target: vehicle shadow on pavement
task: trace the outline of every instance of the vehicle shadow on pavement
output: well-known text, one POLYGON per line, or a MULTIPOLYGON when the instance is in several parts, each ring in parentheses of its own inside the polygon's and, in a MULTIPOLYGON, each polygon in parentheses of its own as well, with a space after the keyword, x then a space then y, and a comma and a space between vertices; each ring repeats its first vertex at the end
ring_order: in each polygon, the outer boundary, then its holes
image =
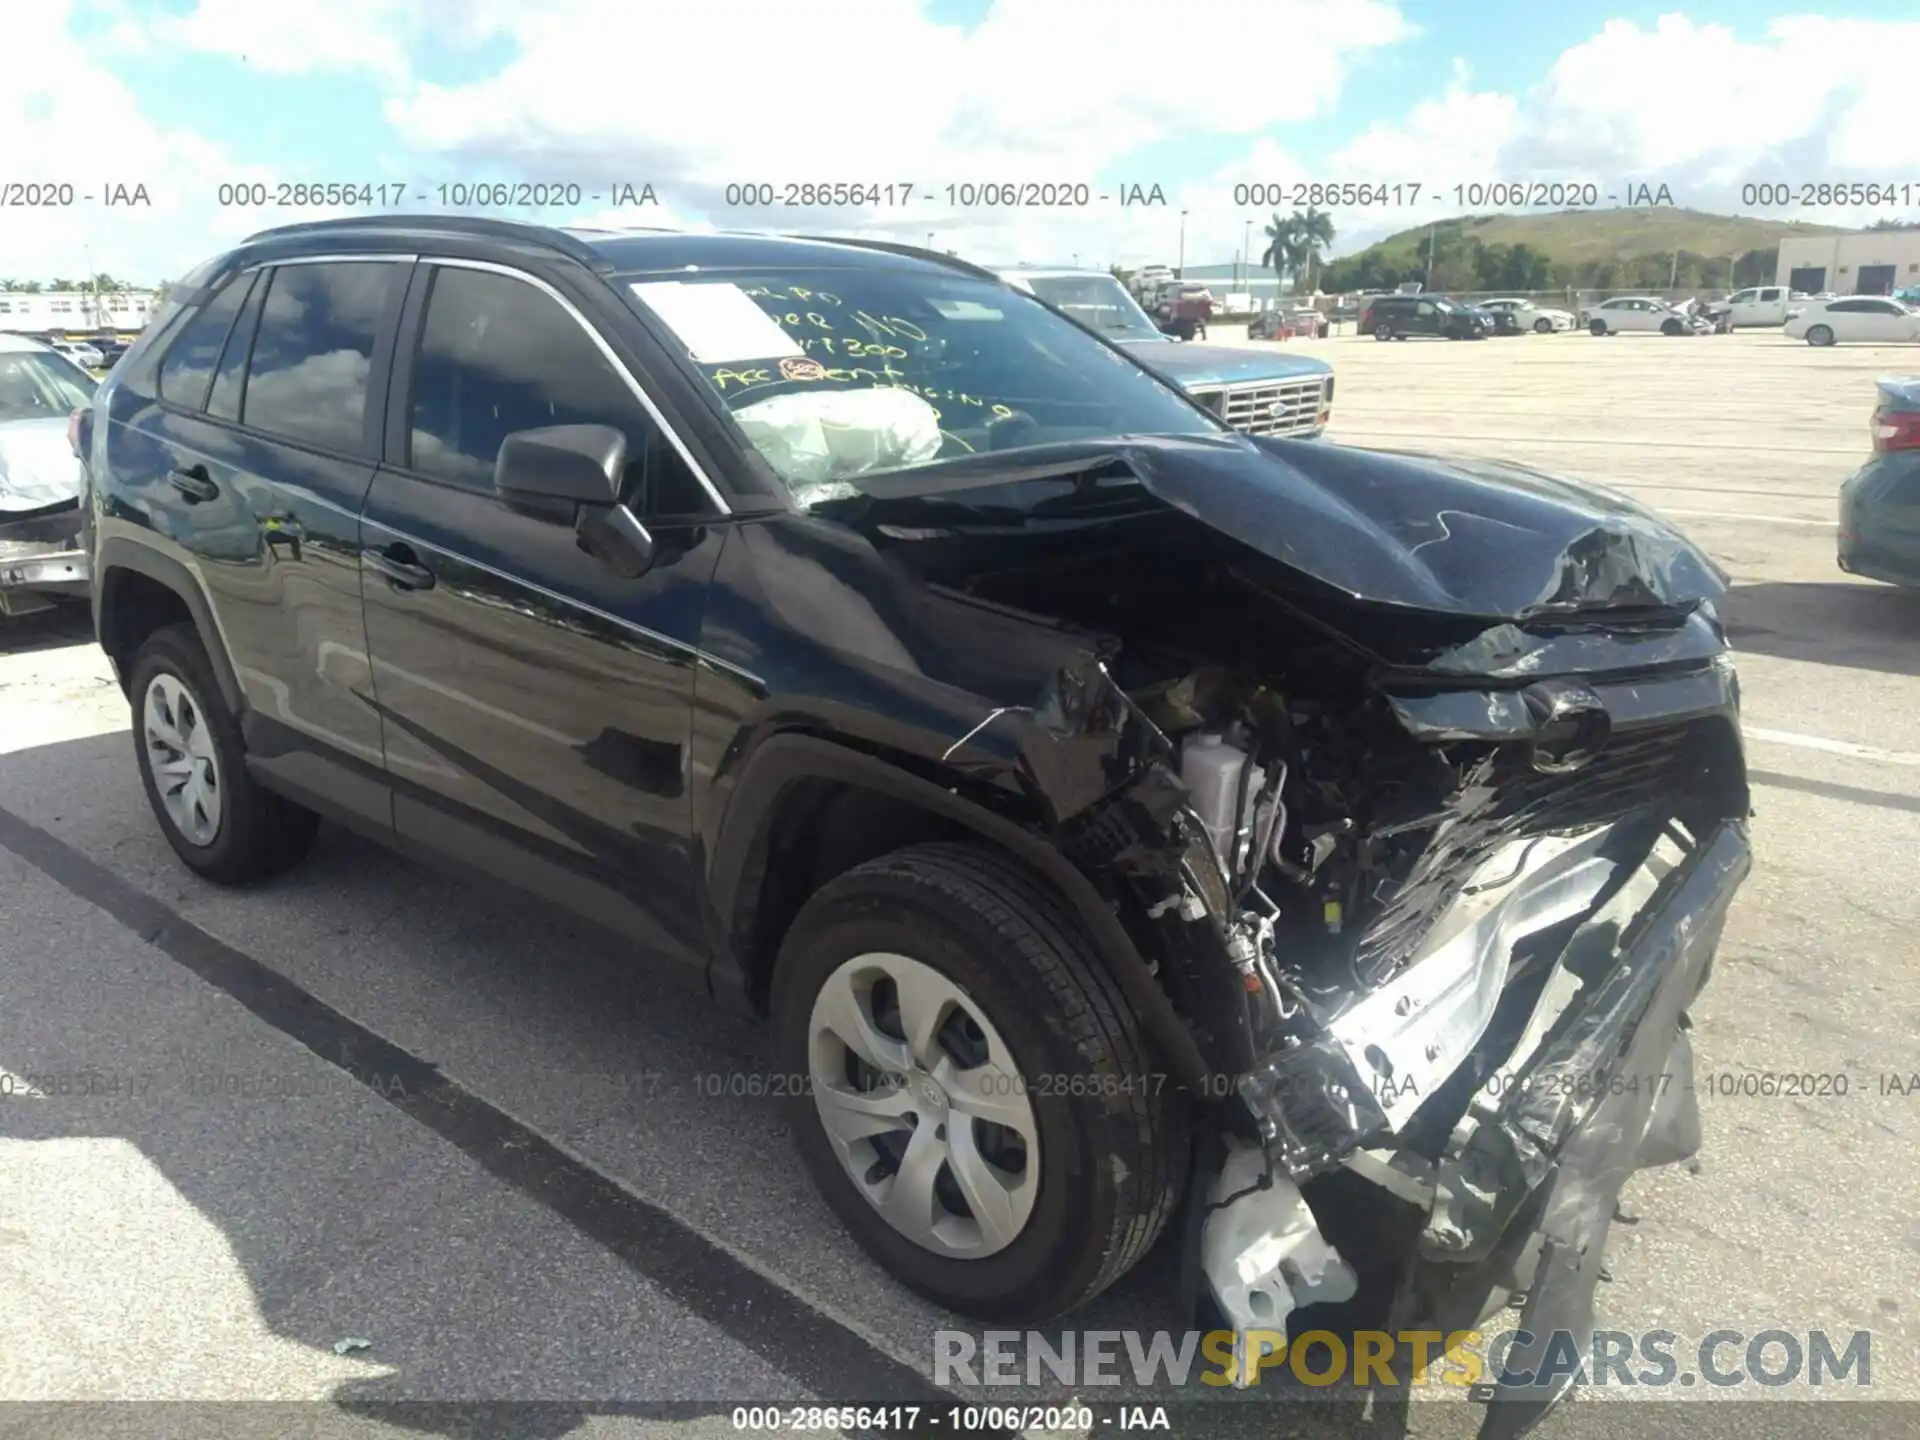
MULTIPOLYGON (((779 1402, 778 1347, 728 1345, 648 1283, 653 1263, 607 1251, 469 1162, 481 1156, 364 1093, 382 1089, 378 1056, 346 1056, 289 1051, 282 1037, 176 972, 155 985, 140 942, 164 947, 195 926, 471 1089, 664 1209, 773 1262, 809 1305, 823 1278, 879 1299, 857 1319, 929 1364, 935 1329, 983 1329, 901 1293, 845 1239, 797 1169, 775 1104, 721 1093, 688 1078, 769 1071, 771 1046, 762 1027, 717 1008, 690 976, 637 964, 611 940, 536 902, 445 877, 329 826, 307 865, 265 888, 225 892, 187 877, 148 819, 125 732, 0 756, 0 802, 163 911, 135 927, 74 903, 87 925, 0 983, 8 1021, 1 1062, 15 1072, 159 1077, 141 1096, 98 1096, 0 1108, 0 1137, 18 1141, 116 1140, 138 1153, 225 1243, 258 1328, 308 1349, 327 1374, 348 1370, 333 1348, 343 1335, 375 1339, 363 1359, 391 1370, 332 1383, 328 1411, 345 1423, 288 1427, 314 1435, 404 1433, 558 1439, 607 1416, 663 1420, 726 1416, 733 1404, 779 1402), (181 1077, 219 1072, 300 1084, 292 1095, 182 1093, 181 1077)), ((1365 1422, 1352 1400, 1303 1390, 1272 1369, 1257 1392, 1124 1388, 1083 1398, 1207 1408, 1207 1434, 1404 1435, 1391 1398, 1365 1422)), ((1181 1329, 1171 1295, 1179 1257, 1164 1242, 1131 1277, 1048 1331, 1181 1329)), ((967 1395, 975 1404, 1034 1403, 1026 1388, 967 1395)), ((864 1376, 849 1373, 831 1404, 861 1392, 864 1376)), ((102 903, 69 876, 54 876, 82 899, 102 903)), ((124 1383, 137 1390, 142 1362, 132 1354, 124 1383)), ((201 1324, 185 1295, 179 1323, 201 1324)), ((847 1294, 824 1287, 833 1308, 847 1308, 847 1294)), ((0 846, 0 871, 18 865, 0 846)))
POLYGON ((0 656, 20 655, 94 643, 91 614, 87 605, 63 601, 49 609, 15 617, 0 616, 0 656))
POLYGON ((1904 675, 1920 674, 1920 593, 1869 581, 1766 582, 1734 585, 1719 606, 1735 649, 1779 658, 1904 675))

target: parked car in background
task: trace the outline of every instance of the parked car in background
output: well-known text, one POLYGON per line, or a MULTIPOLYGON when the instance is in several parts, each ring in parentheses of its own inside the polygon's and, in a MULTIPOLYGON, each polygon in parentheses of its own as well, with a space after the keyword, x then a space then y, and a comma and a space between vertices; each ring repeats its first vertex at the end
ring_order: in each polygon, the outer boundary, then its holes
POLYGON ((102 352, 90 342, 67 340, 51 341, 51 348, 84 369, 99 370, 106 368, 106 359, 102 352))
POLYGON ((1841 571, 1909 587, 1920 587, 1920 378, 1908 377, 1879 380, 1877 403, 1869 424, 1874 456, 1843 484, 1840 494, 1837 560, 1841 571))
POLYGON ((1107 340, 1125 346, 1136 359, 1167 381, 1179 386, 1242 433, 1312 438, 1320 435, 1331 419, 1333 369, 1325 360, 1287 352, 1175 341, 1157 326, 1117 279, 1107 271, 1016 267, 997 272, 1004 281, 1042 300, 1107 340))
POLYGON ((1838 343, 1920 343, 1920 309, 1887 297, 1850 296, 1822 301, 1809 299, 1784 325, 1784 332, 1789 338, 1805 340, 1809 345, 1825 347, 1838 343))
POLYGON ((1275 309, 1256 313, 1248 323, 1248 339, 1273 340, 1284 328, 1300 338, 1323 338, 1329 333, 1330 317, 1313 307, 1300 306, 1275 309))
MULTIPOLYGON (((1292 1309, 1357 1294, 1356 1257, 1412 1325, 1453 1329, 1499 1311, 1524 1272, 1527 1324, 1587 1349, 1607 1221, 1634 1171, 1691 1156, 1701 1139, 1688 1020, 1751 862, 1736 670, 1715 606, 1727 576, 1665 519, 1612 490, 1518 466, 1238 435, 1116 347, 974 265, 887 243, 736 234, 582 234, 493 220, 408 215, 315 222, 261 233, 180 280, 181 302, 103 383, 78 438, 91 463, 96 634, 130 705, 129 757, 165 842, 196 877, 241 886, 297 866, 326 812, 376 839, 542 896, 768 1021, 769 1043, 796 1149, 773 1205, 795 1205, 805 1176, 880 1268, 943 1308, 1039 1324, 1108 1290, 1189 1217, 1182 1309, 1211 1296, 1236 1330, 1284 1333, 1292 1309)), ((1516 1435, 1565 1387, 1521 1380, 1495 1374, 1488 1424, 1516 1435)))
POLYGON ((88 566, 81 541, 83 468, 74 451, 70 423, 74 412, 90 404, 99 383, 62 353, 40 342, 0 331, 0 614, 11 616, 48 608, 56 598, 86 595, 88 566))
POLYGON ((1492 309, 1479 302, 1469 302, 1455 301, 1478 318, 1484 318, 1494 335, 1516 335, 1527 333, 1516 315, 1508 311, 1492 309))
POLYGON ((1811 298, 1802 293, 1782 286, 1759 286, 1739 290, 1729 296, 1727 302, 1734 327, 1774 327, 1786 323, 1790 305, 1811 298))
POLYGON ((1495 314, 1509 316, 1513 323, 1508 333, 1526 332, 1549 333, 1572 330, 1576 323, 1576 317, 1570 312, 1560 309, 1541 306, 1527 298, 1498 298, 1480 302, 1480 307, 1495 314))
POLYGON ((1404 340, 1413 334, 1456 339, 1483 339, 1493 335, 1494 323, 1492 317, 1439 296, 1423 294, 1373 296, 1362 316, 1360 329, 1378 340, 1404 340))
POLYGON ((1592 335, 1601 336, 1624 333, 1654 333, 1670 336, 1697 335, 1713 330, 1712 322, 1691 315, 1666 301, 1655 297, 1615 297, 1591 307, 1585 312, 1585 326, 1592 335))
POLYGON ((114 337, 96 337, 88 342, 102 357, 102 368, 111 369, 128 350, 130 342, 114 337))

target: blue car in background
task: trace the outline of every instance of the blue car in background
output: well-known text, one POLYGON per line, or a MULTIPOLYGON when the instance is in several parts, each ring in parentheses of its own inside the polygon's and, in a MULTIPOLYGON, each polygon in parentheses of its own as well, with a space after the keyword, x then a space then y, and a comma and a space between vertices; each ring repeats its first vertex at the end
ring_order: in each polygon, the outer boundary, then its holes
POLYGON ((1920 587, 1920 377, 1879 379, 1879 399, 1870 423, 1874 457, 1844 483, 1840 495, 1838 565, 1847 573, 1910 587, 1920 587))
POLYGON ((1246 434, 1292 438, 1318 438, 1330 422, 1334 385, 1332 366, 1311 356, 1178 341, 1163 333, 1116 277, 1105 271, 1021 267, 998 272, 1007 283, 1036 296, 1090 330, 1128 348, 1138 360, 1246 434))

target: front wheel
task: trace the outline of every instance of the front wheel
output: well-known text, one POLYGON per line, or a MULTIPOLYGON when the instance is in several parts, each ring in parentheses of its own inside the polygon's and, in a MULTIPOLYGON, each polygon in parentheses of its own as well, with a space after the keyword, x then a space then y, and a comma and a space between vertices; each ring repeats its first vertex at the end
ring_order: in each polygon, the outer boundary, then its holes
POLYGON ((1554 326, 1551 320, 1543 318, 1535 321, 1533 327, 1536 333, 1545 334, 1552 333, 1554 326))
POLYGON ((1609 332, 1604 321, 1596 319, 1589 323, 1589 332, 1596 337, 1605 337, 1609 332))
POLYGON ((1830 327, 1823 325, 1816 325, 1809 328, 1805 337, 1809 345, 1820 347, 1829 346, 1835 344, 1835 336, 1830 327))
POLYGON ((1662 323, 1661 332, 1664 336, 1678 336, 1683 334, 1686 328, 1680 321, 1670 320, 1662 323))
POLYGON ((828 884, 807 903, 782 944, 772 994, 782 1073, 795 1079, 787 1101, 801 1155, 816 1184, 858 1242, 902 1283, 945 1307, 983 1319, 1045 1320, 1073 1308, 1113 1284, 1148 1252, 1180 1200, 1188 1154, 1185 1102, 1155 1070, 1138 1022, 1068 906, 1019 863, 985 848, 943 843, 911 847, 858 867, 828 884))

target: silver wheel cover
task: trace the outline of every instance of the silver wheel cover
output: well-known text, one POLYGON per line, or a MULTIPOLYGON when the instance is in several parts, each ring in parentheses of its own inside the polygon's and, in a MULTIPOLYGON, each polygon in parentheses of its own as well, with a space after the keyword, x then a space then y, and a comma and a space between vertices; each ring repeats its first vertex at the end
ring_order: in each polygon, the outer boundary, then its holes
POLYGON ((200 702, 178 677, 162 672, 151 679, 142 700, 142 736, 153 781, 169 823, 184 840, 197 847, 210 846, 220 831, 223 787, 214 740, 200 702))
POLYGON ((1038 1127, 1027 1089, 1007 1046, 976 1001, 940 972, 917 960, 894 954, 868 953, 843 962, 823 983, 810 1012, 808 1045, 811 1087, 823 1130, 855 1187, 891 1227, 928 1251, 954 1258, 982 1259, 1008 1247, 1025 1230, 1037 1195, 1040 1167, 1038 1127))

